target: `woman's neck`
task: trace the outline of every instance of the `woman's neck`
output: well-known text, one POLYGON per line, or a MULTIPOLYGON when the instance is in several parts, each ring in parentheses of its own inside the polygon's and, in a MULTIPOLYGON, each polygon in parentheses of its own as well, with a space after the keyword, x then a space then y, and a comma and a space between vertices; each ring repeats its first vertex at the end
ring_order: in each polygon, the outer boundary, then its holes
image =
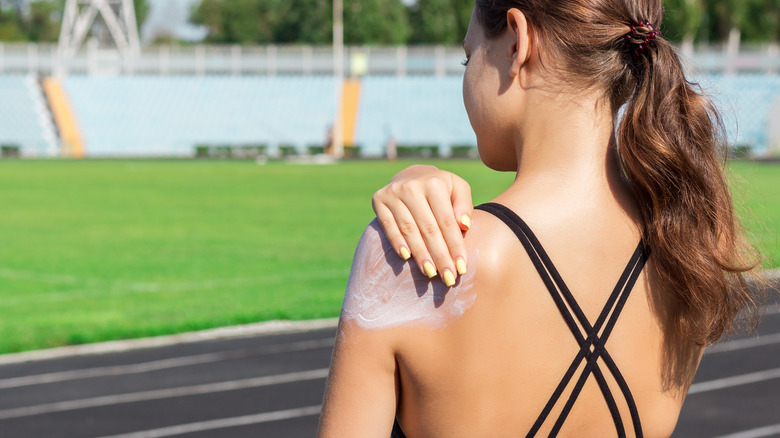
POLYGON ((614 128, 611 110, 596 98, 574 100, 570 98, 554 97, 540 91, 530 93, 527 108, 531 108, 523 117, 516 137, 517 175, 511 189, 533 190, 536 195, 548 196, 565 193, 567 197, 578 196, 592 196, 596 193, 610 193, 617 189, 622 192, 626 185, 622 179, 614 134, 614 128))

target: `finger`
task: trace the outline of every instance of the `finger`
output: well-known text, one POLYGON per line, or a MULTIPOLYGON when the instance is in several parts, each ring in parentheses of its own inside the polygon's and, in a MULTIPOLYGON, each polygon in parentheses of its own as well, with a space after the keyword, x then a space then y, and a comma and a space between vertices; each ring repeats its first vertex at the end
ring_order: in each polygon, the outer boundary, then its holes
MULTIPOLYGON (((473 215, 473 202, 470 185, 464 180, 456 175, 453 175, 452 184, 452 192, 451 201, 455 216, 457 219, 460 229, 467 232, 471 226, 471 218, 473 215)), ((450 242, 445 235, 445 240, 450 244, 450 242)))
POLYGON ((411 253, 422 274, 430 278, 436 276, 438 272, 436 266, 427 249, 424 242, 419 228, 411 212, 403 202, 399 201, 389 204, 389 208, 393 215, 403 237, 408 244, 411 253))
POLYGON ((409 247, 400 230, 393 214, 385 204, 379 203, 375 203, 373 206, 379 223, 392 247, 403 260, 407 260, 411 257, 411 253, 409 247))
MULTIPOLYGON (((435 266, 445 283, 449 286, 454 284, 457 271, 454 261, 452 259, 438 222, 427 199, 423 198, 419 199, 415 198, 415 201, 407 204, 407 206, 416 223, 428 254, 431 256, 435 266)), ((445 217, 449 218, 450 226, 457 228, 452 211, 452 207, 449 207, 449 213, 445 217)))
MULTIPOLYGON (((465 274, 467 270, 467 253, 462 231, 461 232, 460 223, 457 219, 449 199, 443 194, 436 196, 429 195, 428 202, 437 223, 440 228, 445 247, 440 250, 446 251, 446 256, 455 263, 455 272, 461 275, 465 274)), ((432 241, 431 245, 426 239, 426 244, 430 253, 435 261, 445 259, 445 254, 441 254, 436 252, 439 248, 434 249, 432 241)))

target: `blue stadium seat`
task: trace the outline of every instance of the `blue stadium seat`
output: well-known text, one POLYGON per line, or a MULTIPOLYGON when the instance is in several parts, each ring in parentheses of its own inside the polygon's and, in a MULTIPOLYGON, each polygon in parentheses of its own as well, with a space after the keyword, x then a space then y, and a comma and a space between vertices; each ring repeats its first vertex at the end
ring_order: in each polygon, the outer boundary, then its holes
POLYGON ((469 122, 462 100, 462 75, 452 75, 443 77, 425 76, 370 76, 364 78, 356 130, 356 142, 363 147, 362 152, 366 155, 383 155, 389 138, 393 136, 399 145, 440 145, 442 155, 448 156, 453 145, 476 145, 476 137, 469 122))
POLYGON ((41 89, 35 78, 31 76, 11 75, 0 75, 0 130, 0 144, 19 146, 22 156, 54 156, 58 153, 56 136, 52 121, 44 100, 41 89))
POLYGON ((767 136, 770 110, 774 101, 780 94, 780 76, 776 75, 771 76, 763 74, 743 74, 730 76, 718 74, 703 76, 698 78, 704 90, 712 99, 722 114, 727 130, 728 142, 732 145, 751 146, 755 153, 761 154, 767 147, 767 136))
POLYGON ((310 144, 323 144, 334 112, 335 98, 335 83, 332 77, 320 76, 233 77, 229 76, 134 76, 100 77, 70 76, 63 83, 70 97, 85 139, 87 154, 93 156, 190 156, 196 145, 268 145, 272 151, 280 145, 290 144, 302 151, 310 144))
MULTIPOLYGON (((327 76, 130 76, 104 77, 69 76, 63 83, 72 104, 86 143, 88 156, 192 156, 195 145, 268 145, 273 154, 281 145, 290 144, 303 153, 308 145, 325 143, 327 129, 333 123, 334 78, 327 76)), ((355 138, 366 156, 383 155, 390 135, 401 145, 438 145, 446 157, 453 145, 476 145, 476 139, 463 106, 460 75, 440 76, 369 76, 363 78, 355 138)), ((754 147, 759 153, 766 148, 770 107, 780 95, 780 77, 760 74, 698 76, 703 87, 723 113, 730 143, 754 147)), ((18 144, 26 156, 57 155, 56 136, 38 84, 33 77, 0 74, 0 144, 18 144)))

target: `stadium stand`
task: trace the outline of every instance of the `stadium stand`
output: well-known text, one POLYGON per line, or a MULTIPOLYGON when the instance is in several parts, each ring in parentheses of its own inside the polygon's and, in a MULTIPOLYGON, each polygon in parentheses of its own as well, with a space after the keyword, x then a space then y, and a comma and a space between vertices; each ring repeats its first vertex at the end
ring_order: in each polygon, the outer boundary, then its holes
MULTIPOLYGON (((332 76, 281 75, 277 76, 69 76, 62 80, 62 89, 73 110, 78 130, 83 138, 87 156, 193 156, 197 146, 266 146, 270 155, 294 149, 299 153, 322 149, 332 123, 335 100, 335 82, 332 76)), ((341 97, 346 129, 346 144, 359 146, 362 156, 382 156, 391 137, 400 147, 436 147, 442 156, 448 156, 454 146, 474 146, 476 141, 462 102, 460 75, 438 76, 427 75, 387 76, 373 75, 348 82, 341 97)), ((759 155, 768 150, 772 105, 780 96, 780 76, 761 74, 707 74, 696 78, 722 111, 731 145, 750 147, 759 155)), ((0 107, 0 144, 19 145, 23 156, 55 156, 61 153, 56 133, 39 85, 33 76, 0 75, 0 96, 5 104, 0 107)), ((61 154, 69 156, 64 145, 61 154)), ((56 108, 52 100, 48 107, 56 108)))
POLYGON ((21 156, 58 156, 58 151, 56 133, 39 84, 33 76, 11 75, 0 75, 0 129, 0 144, 5 146, 18 147, 21 156))
POLYGON ((272 154, 282 146, 292 145, 302 153, 309 144, 325 144, 328 127, 333 123, 333 110, 335 103, 335 83, 333 77, 325 76, 127 76, 104 77, 69 76, 64 81, 64 87, 73 105, 84 136, 87 156, 192 156, 196 145, 216 145, 237 146, 266 144, 272 154))
POLYGON ((700 77, 700 83, 704 89, 721 111, 728 133, 728 140, 730 144, 738 146, 749 146, 754 148, 754 153, 761 154, 768 149, 769 140, 768 136, 770 125, 773 102, 780 96, 780 75, 754 74, 727 75, 719 74, 713 74, 700 77))
POLYGON ((462 100, 462 75, 453 75, 440 77, 428 76, 368 76, 363 78, 363 88, 357 122, 356 143, 361 145, 364 155, 383 155, 385 146, 391 136, 401 145, 417 146, 436 145, 440 147, 441 155, 448 156, 452 146, 463 145, 476 145, 476 138, 470 125, 462 100))

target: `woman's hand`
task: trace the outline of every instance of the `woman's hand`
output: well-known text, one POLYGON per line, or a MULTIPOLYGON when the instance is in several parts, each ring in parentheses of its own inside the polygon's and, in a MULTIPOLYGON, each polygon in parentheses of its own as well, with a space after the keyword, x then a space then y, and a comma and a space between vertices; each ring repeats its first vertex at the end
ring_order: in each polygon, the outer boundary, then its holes
POLYGON ((463 236, 463 231, 468 231, 473 210, 470 187, 466 181, 454 174, 432 166, 414 165, 396 174, 388 185, 375 192, 372 201, 372 206, 389 241, 397 254, 406 260, 413 256, 421 271, 431 279, 438 274, 448 286, 453 286, 457 274, 466 274, 468 261, 463 236))

